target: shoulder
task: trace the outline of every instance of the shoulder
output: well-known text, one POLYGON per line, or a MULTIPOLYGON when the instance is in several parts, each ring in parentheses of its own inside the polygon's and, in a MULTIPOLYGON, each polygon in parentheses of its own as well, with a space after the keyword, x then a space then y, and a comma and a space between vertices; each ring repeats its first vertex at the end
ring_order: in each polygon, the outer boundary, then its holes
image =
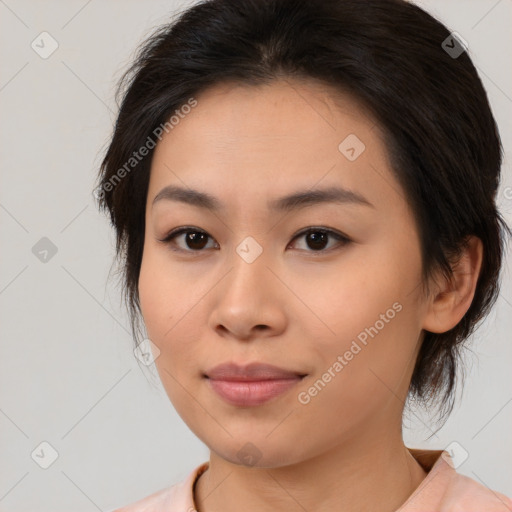
POLYGON ((160 490, 133 503, 114 510, 111 512, 191 512, 195 512, 194 504, 193 491, 194 484, 197 479, 208 467, 209 463, 205 462, 191 471, 184 480, 169 487, 160 490))
POLYGON ((422 466, 427 473, 426 477, 408 499, 396 512, 425 512, 429 511, 444 512, 512 512, 512 500, 504 494, 490 488, 476 480, 456 471, 451 452, 444 450, 430 450, 410 449, 411 454, 422 466))
POLYGON ((441 512, 508 512, 512 511, 512 500, 505 495, 497 491, 493 490, 473 479, 459 473, 455 473, 452 478, 443 495, 441 512))
POLYGON ((170 507, 173 501, 175 501, 172 497, 176 495, 176 484, 168 488, 162 489, 133 503, 114 510, 113 512, 146 512, 173 511, 170 507))

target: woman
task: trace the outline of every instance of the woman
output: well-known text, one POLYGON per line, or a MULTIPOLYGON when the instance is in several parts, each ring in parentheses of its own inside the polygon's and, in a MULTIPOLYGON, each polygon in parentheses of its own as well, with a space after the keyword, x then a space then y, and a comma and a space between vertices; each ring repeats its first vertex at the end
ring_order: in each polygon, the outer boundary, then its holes
POLYGON ((450 450, 419 450, 406 447, 401 434, 405 400, 413 398, 446 418, 452 408, 457 364, 463 343, 496 301, 505 235, 511 233, 494 204, 501 166, 501 141, 482 85, 462 40, 417 6, 402 0, 212 0, 195 5, 147 40, 121 85, 124 95, 112 140, 103 161, 97 195, 115 227, 134 333, 141 312, 157 369, 170 400, 187 425, 210 449, 210 459, 192 471, 186 480, 118 510, 140 511, 329 510, 357 511, 511 511, 510 498, 456 472, 450 450))

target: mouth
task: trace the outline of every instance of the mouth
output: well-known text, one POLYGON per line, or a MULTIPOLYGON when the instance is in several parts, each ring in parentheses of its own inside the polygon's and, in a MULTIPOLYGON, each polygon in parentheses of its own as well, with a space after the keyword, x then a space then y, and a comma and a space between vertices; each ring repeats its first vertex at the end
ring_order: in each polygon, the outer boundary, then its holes
POLYGON ((206 378, 211 389, 221 398, 229 404, 241 407, 251 407, 263 404, 285 393, 290 390, 302 381, 305 376, 297 376, 293 377, 276 379, 258 380, 227 380, 206 378))
POLYGON ((215 367, 203 374, 210 388, 222 399, 229 404, 241 407, 258 406, 286 393, 302 381, 307 375, 306 373, 289 370, 268 364, 255 362, 245 365, 228 362, 215 367))
POLYGON ((205 372, 204 376, 211 379, 230 381, 245 381, 243 382, 254 381, 288 379, 305 376, 307 373, 282 368, 274 365, 257 362, 253 362, 248 364, 242 365, 232 362, 227 362, 216 366, 205 372))

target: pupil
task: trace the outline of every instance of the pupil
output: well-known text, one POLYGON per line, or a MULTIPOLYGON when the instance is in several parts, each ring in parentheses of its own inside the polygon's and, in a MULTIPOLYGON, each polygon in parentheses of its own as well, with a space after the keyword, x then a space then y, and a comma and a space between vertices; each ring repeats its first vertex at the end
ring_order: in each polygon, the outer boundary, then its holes
POLYGON ((327 237, 327 233, 321 232, 312 232, 307 235, 307 238, 308 244, 312 244, 312 248, 316 250, 322 249, 326 245, 327 237), (319 243, 320 247, 318 245, 319 243))
POLYGON ((204 233, 189 233, 188 232, 186 241, 189 248, 194 249, 202 249, 206 244, 206 238, 207 238, 204 233), (194 243, 197 243, 199 240, 199 247, 195 246, 194 247, 194 243), (191 246, 189 242, 191 242, 193 246, 191 246), (201 238, 203 239, 202 242, 204 243, 201 243, 201 238))

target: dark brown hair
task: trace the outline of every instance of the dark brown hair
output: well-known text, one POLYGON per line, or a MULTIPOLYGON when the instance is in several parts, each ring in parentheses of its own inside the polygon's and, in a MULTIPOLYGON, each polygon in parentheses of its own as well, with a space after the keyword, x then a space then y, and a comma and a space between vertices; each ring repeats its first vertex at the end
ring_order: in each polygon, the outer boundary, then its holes
POLYGON ((99 183, 95 193, 101 209, 108 211, 117 236, 116 254, 121 266, 124 296, 129 310, 135 342, 140 313, 138 282, 144 244, 145 209, 153 148, 149 144, 160 128, 192 98, 213 85, 229 81, 250 85, 267 84, 280 77, 295 79, 314 78, 356 97, 373 115, 385 135, 393 170, 414 212, 421 240, 424 285, 435 269, 450 277, 450 262, 459 255, 468 236, 475 235, 483 241, 483 263, 472 304, 459 324, 444 334, 425 333, 412 377, 409 396, 423 404, 437 403, 446 417, 452 409, 457 370, 463 343, 488 312, 498 295, 505 234, 512 234, 495 205, 499 181, 502 156, 501 143, 485 90, 466 50, 444 25, 414 4, 401 0, 211 0, 198 2, 152 34, 139 49, 134 62, 119 83, 117 94, 122 97, 115 129, 99 173, 99 183), (127 168, 127 163, 144 144, 150 151, 133 166, 127 168))

